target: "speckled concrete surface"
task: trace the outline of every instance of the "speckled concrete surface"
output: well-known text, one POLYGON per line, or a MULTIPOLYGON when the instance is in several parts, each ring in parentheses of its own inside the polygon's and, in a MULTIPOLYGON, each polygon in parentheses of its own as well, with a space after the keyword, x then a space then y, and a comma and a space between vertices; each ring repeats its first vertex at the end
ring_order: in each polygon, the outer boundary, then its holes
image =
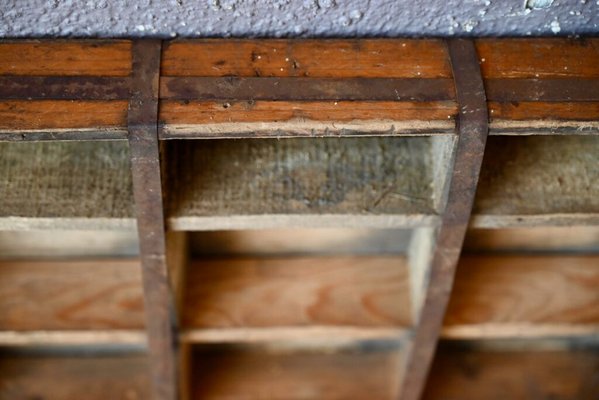
POLYGON ((170 37, 324 37, 463 36, 548 36, 597 35, 599 31, 599 0, 348 0, 32 0, 0 0, 0 37, 38 37, 49 36, 72 37, 120 37, 143 36, 170 37))

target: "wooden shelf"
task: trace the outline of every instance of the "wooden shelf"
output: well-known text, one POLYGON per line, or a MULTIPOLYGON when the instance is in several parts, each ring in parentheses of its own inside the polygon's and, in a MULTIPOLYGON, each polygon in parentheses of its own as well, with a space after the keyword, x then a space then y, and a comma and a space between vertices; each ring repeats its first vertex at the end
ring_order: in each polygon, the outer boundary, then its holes
POLYGON ((506 349, 482 349, 441 345, 435 359, 423 399, 428 400, 455 399, 465 400, 542 399, 595 399, 599 390, 599 386, 596 377, 599 366, 599 352, 597 348, 569 350, 565 347, 558 349, 544 349, 534 350, 534 343, 528 343, 527 348, 514 350, 506 349))
POLYGON ((220 399, 224 398, 273 399, 358 399, 389 400, 395 398, 399 385, 401 362, 401 348, 394 346, 379 347, 372 348, 336 349, 316 347, 299 348, 264 348, 259 346, 196 348, 192 355, 190 371, 190 399, 220 399))
POLYGON ((19 354, 11 352, 0 356, 0 399, 43 399, 76 400, 80 399, 99 400, 112 399, 119 400, 151 398, 147 360, 143 354, 76 354, 19 354))
POLYGON ((0 261, 0 344, 23 345, 92 344, 110 343, 145 344, 143 297, 139 261, 96 260, 89 261, 0 261))
POLYGON ((355 340, 375 337, 384 338, 400 338, 412 324, 409 279, 406 261, 403 257, 333 257, 305 258, 249 258, 204 260, 193 262, 187 270, 184 291, 182 324, 184 340, 195 342, 259 341, 308 337, 330 340, 355 340))
POLYGON ((179 230, 249 229, 283 227, 365 227, 388 228, 435 224, 439 221, 436 212, 440 200, 444 174, 451 140, 439 138, 325 138, 321 139, 173 141, 168 143, 167 173, 169 205, 168 212, 170 229, 179 230))
POLYGON ((599 187, 596 183, 599 179, 599 168, 597 168, 597 154, 599 154, 599 137, 593 136, 535 137, 489 137, 476 196, 472 225, 478 227, 497 227, 549 225, 593 225, 599 223, 599 187))
POLYGON ((50 142, 45 143, 0 143, 0 190, 3 194, 0 210, 0 230, 51 229, 131 229, 135 227, 128 147, 126 142, 50 142))
POLYGON ((457 270, 453 292, 444 322, 443 337, 455 339, 585 336, 597 335, 599 331, 599 295, 595 283, 599 278, 599 256, 580 256, 463 256, 457 270))

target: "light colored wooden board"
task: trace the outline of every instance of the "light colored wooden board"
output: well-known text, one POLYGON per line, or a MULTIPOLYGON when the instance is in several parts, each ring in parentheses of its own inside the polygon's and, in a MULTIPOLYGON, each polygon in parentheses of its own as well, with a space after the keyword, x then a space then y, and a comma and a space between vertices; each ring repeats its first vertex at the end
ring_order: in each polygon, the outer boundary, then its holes
POLYGON ((468 256, 462 258, 457 270, 453 291, 444 322, 443 336, 449 338, 467 338, 589 335, 599 333, 599 292, 596 287, 599 280, 599 257, 595 256, 468 256))
POLYGON ((136 257, 139 253, 139 249, 136 230, 126 231, 68 231, 46 230, 44 231, 0 231, 0 259, 58 259, 74 259, 120 257, 136 257))
POLYGON ((433 156, 430 144, 431 138, 327 138, 323 139, 248 140, 180 141, 168 142, 168 158, 171 162, 167 172, 170 223, 173 228, 194 230, 272 227, 300 224, 305 227, 323 227, 332 222, 346 226, 399 227, 420 222, 434 215, 431 165, 433 156), (368 224, 368 218, 380 220, 368 224))
POLYGON ((98 260, 94 261, 49 261, 45 262, 7 261, 0 263, 0 330, 9 331, 67 331, 96 330, 142 330, 144 326, 143 298, 139 262, 132 260, 98 260))
POLYGON ((107 227, 113 224, 116 228, 134 227, 132 194, 128 147, 126 142, 72 142, 18 143, 0 143, 0 191, 3 195, 0 201, 0 225, 4 229, 13 229, 49 227, 72 229, 91 229, 107 227), (65 219, 69 223, 61 223, 61 219, 65 219))
POLYGON ((599 77, 599 39, 587 39, 577 40, 549 38, 545 39, 534 38, 534 40, 526 39, 482 39, 476 40, 477 51, 481 62, 481 67, 484 78, 575 78, 579 77, 594 78, 599 77))
POLYGON ((146 358, 142 355, 83 355, 78 357, 73 355, 62 356, 56 355, 33 355, 19 356, 12 354, 0 355, 0 398, 15 400, 40 399, 65 400, 104 400, 108 399, 125 400, 148 399, 150 395, 146 358))
POLYGON ((455 349, 444 346, 438 351, 423 399, 428 400, 503 400, 507 399, 522 400, 544 400, 548 399, 571 400, 589 400, 596 399, 599 388, 597 373, 599 369, 599 352, 595 349, 587 349, 575 351, 560 350, 535 351, 533 345, 522 351, 490 351, 455 349))
POLYGON ((221 348, 198 350, 194 352, 191 371, 192 399, 203 399, 245 398, 250 399, 358 399, 389 400, 394 398, 399 382, 398 372, 402 352, 397 348, 378 348, 361 351, 354 349, 344 349, 336 350, 325 348, 308 349, 303 351, 273 350, 251 347, 242 348, 221 348))
POLYGON ((298 76, 321 77, 365 77, 444 78, 451 77, 451 73, 445 45, 441 40, 383 40, 379 39, 345 40, 225 40, 188 40, 169 42, 165 44, 162 61, 162 74, 166 76, 298 76))
POLYGON ((530 137, 491 137, 488 141, 474 208, 473 226, 487 227, 500 226, 502 219, 507 218, 510 224, 526 225, 530 219, 530 225, 573 224, 595 224, 599 215, 599 169, 597 162, 599 151, 599 137, 591 136, 570 136, 550 137, 532 136, 530 137))
POLYGON ((120 133, 126 129, 126 124, 128 102, 117 100, 112 101, 68 100, 2 100, 0 104, 0 133, 13 133, 17 134, 31 132, 45 132, 52 133, 56 138, 60 138, 61 133, 75 131, 96 133, 106 132, 111 134, 120 133))
POLYGON ((311 255, 367 255, 400 254, 405 252, 409 243, 411 231, 394 229, 348 229, 336 228, 314 229, 282 229, 243 230, 204 232, 192 232, 191 237, 191 251, 198 256, 270 256, 311 255))
POLYGON ((408 273, 405 259, 401 257, 322 257, 318 258, 261 258, 209 259, 192 263, 187 273, 184 301, 185 307, 181 325, 186 329, 217 328, 250 328, 326 326, 335 327, 388 327, 403 328, 411 326, 411 316, 408 273))
POLYGON ((467 235, 464 248, 470 252, 499 252, 508 253, 512 252, 527 253, 557 253, 561 252, 578 253, 599 253, 599 226, 564 226, 562 227, 547 227, 491 229, 471 229, 467 235))
POLYGON ((402 135, 419 135, 454 134, 454 117, 458 109, 454 102, 429 102, 425 103, 399 102, 322 101, 318 102, 262 101, 215 102, 162 100, 160 109, 161 131, 161 138, 175 138, 198 137, 220 138, 240 136, 245 137, 324 136, 361 136, 378 134, 391 136, 402 135))
POLYGON ((128 76, 131 71, 131 42, 127 41, 99 40, 35 40, 21 40, 17 41, 3 41, 0 45, 0 75, 39 75, 44 76, 55 75, 78 76, 128 76))

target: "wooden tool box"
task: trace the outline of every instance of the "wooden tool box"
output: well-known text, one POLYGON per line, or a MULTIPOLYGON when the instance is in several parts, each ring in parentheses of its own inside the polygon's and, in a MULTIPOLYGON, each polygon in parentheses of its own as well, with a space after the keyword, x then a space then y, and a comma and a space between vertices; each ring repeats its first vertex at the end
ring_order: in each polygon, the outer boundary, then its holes
POLYGON ((372 40, 149 40, 127 41, 56 40, 0 41, 0 399, 422 399, 597 399, 599 388, 599 39, 590 39, 372 40))

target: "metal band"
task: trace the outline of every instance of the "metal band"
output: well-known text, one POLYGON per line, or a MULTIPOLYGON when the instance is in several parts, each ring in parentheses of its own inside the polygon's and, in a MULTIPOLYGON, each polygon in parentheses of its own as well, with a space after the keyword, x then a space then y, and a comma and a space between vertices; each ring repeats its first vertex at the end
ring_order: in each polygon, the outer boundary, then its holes
POLYGON ((349 100, 376 101, 445 101, 454 99, 453 86, 451 79, 414 79, 358 78, 347 79, 294 77, 284 78, 267 77, 243 78, 227 77, 223 78, 201 77, 163 77, 161 81, 161 99, 192 100, 260 100, 288 101, 349 100))
POLYGON ((158 111, 158 95, 161 49, 161 42, 156 40, 145 40, 133 42, 132 53, 133 59, 132 90, 128 117, 133 187, 140 244, 140 254, 143 278, 146 319, 154 396, 156 400, 177 400, 177 386, 174 300, 171 291, 166 260, 165 224, 163 210, 159 146, 157 129, 158 111))
POLYGON ((63 76, 0 76, 0 99, 12 99, 35 100, 43 99, 62 100, 124 100, 129 99, 130 78, 126 77, 63 76))
POLYGON ((452 66, 459 109, 457 121, 458 140, 453 169, 449 173, 449 185, 445 210, 442 217, 442 224, 438 231, 435 249, 431 261, 428 285, 404 371, 405 372, 400 399, 405 400, 418 400, 422 393, 433 358, 451 291, 456 267, 471 213, 488 133, 488 115, 485 92, 477 55, 473 40, 455 39, 447 42, 452 66))

